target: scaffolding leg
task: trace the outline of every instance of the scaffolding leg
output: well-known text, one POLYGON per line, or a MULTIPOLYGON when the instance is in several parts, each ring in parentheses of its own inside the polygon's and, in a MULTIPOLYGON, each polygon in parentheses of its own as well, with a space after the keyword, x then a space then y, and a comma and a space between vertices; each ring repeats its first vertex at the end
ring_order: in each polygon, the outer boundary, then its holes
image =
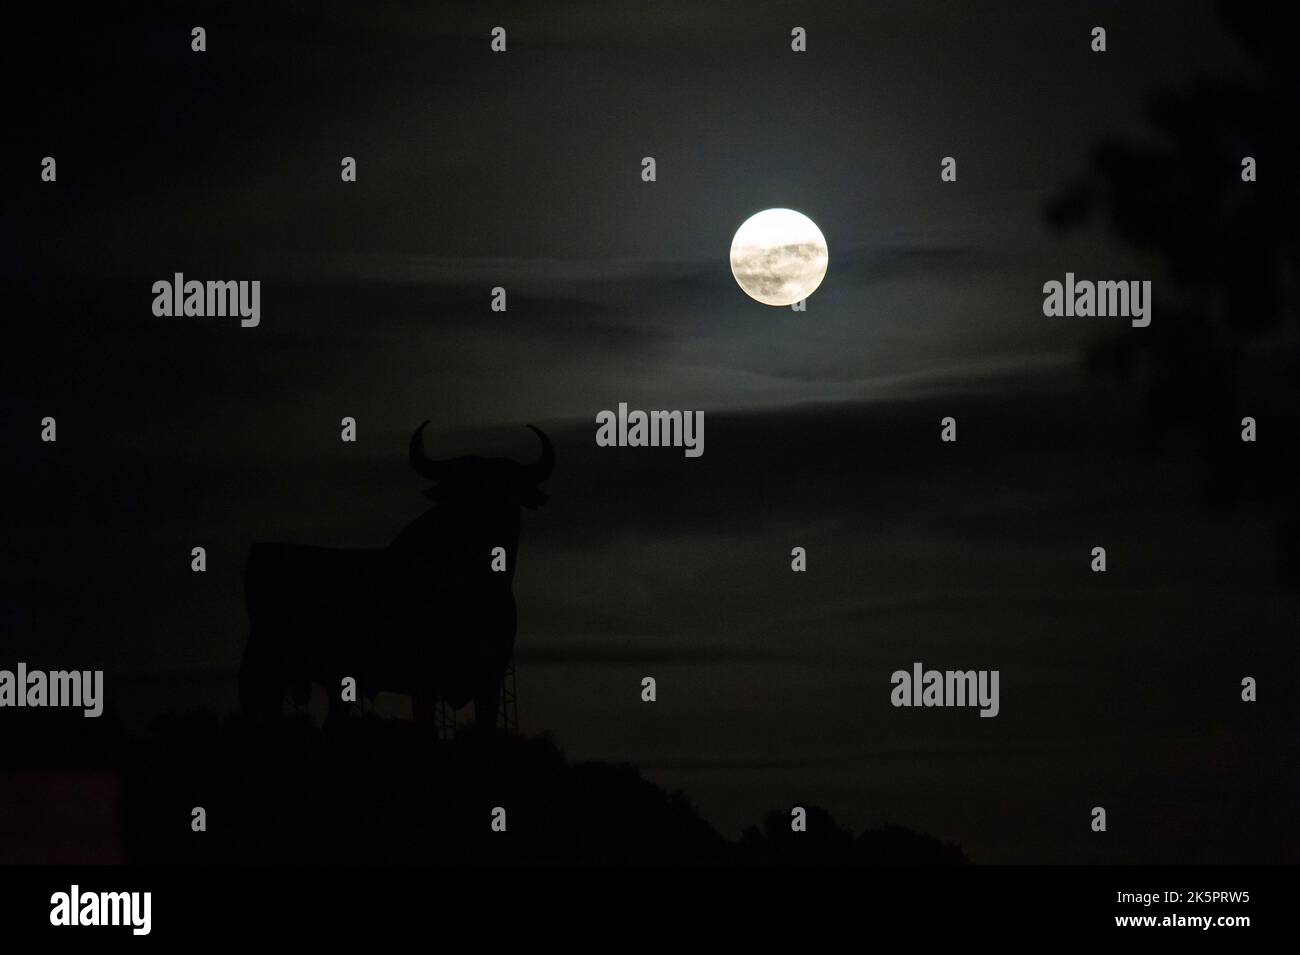
POLYGON ((456 713, 445 700, 439 697, 436 703, 435 725, 438 739, 445 741, 452 739, 455 734, 457 726, 456 721, 456 713))
POLYGON ((497 724, 500 728, 511 734, 518 734, 518 708, 515 660, 512 652, 503 677, 500 697, 501 701, 497 724))

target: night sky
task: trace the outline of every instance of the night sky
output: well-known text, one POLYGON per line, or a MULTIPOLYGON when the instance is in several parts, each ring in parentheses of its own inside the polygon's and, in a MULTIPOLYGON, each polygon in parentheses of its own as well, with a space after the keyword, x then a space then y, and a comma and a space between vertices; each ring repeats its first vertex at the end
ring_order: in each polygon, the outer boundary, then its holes
MULTIPOLYGON (((1149 94, 1250 65, 1207 3, 680 3, 588 4, 227 4, 182 15, 129 4, 103 23, 56 8, 11 35, 13 76, 0 247, 7 304, 2 438, 10 467, 0 663, 106 669, 110 705, 135 729, 165 710, 236 708, 235 674, 247 631, 241 577, 254 540, 379 548, 426 506, 405 455, 408 435, 426 417, 429 454, 535 455, 529 422, 547 429, 558 453, 547 507, 524 513, 517 578, 519 720, 580 759, 625 760, 688 798, 729 837, 773 807, 816 802, 853 827, 895 821, 958 843, 979 862, 1295 860, 1298 591, 1277 582, 1278 513, 1263 505, 1216 514, 1202 504, 1207 469, 1193 439, 1150 440, 1142 400, 1088 372, 1090 345, 1160 328, 1163 261, 1095 220, 1074 232, 1051 229, 1044 212, 1108 138, 1150 139, 1149 94), (827 236, 830 270, 803 313, 756 304, 734 284, 726 250, 744 218, 773 205, 806 212, 827 236), (1093 278, 1152 278, 1158 297, 1151 330, 1114 320, 1044 318, 1041 285, 1069 271, 1093 278), (891 708, 889 674, 919 659, 928 667, 1001 669, 1001 715, 891 708), (154 317, 150 284, 172 277, 261 280, 261 326, 246 330, 233 319, 154 317), (595 447, 595 414, 618 407, 705 410, 705 452, 595 447), (1095 804, 1112 815, 1104 841, 1086 826, 1095 804), (1261 678, 1259 704, 1239 700, 1244 675, 1261 678), (943 416, 959 419, 957 445, 939 443, 943 416), (1088 572, 1090 549, 1108 549, 1108 574, 1088 572), (58 418, 58 444, 39 443, 43 416, 58 418), (957 157, 959 181, 940 183, 940 158, 957 157), (58 183, 38 181, 44 155, 58 158, 58 183), (206 26, 208 52, 190 52, 189 28, 206 26), (1092 26, 1108 28, 1108 53, 1088 49, 1092 26), (790 572, 791 547, 808 548, 808 573, 790 572), (194 545, 208 548, 208 573, 189 572, 194 545), (357 418, 358 443, 338 440, 343 415, 357 418), (808 53, 790 52, 791 27, 808 29, 808 53), (341 157, 357 157, 358 182, 340 182, 341 157), (658 703, 639 700, 644 675, 658 679, 658 703), (491 287, 507 288, 508 312, 489 310, 491 287), (495 25, 508 29, 508 53, 488 49, 495 25), (657 182, 641 181, 641 157, 656 157, 657 182)), ((406 699, 384 696, 378 709, 405 717, 406 699)))

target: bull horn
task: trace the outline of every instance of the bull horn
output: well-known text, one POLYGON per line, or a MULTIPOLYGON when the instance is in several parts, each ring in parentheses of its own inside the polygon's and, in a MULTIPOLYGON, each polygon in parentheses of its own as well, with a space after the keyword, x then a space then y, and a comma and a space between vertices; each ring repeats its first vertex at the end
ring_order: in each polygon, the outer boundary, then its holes
POLYGON ((522 466, 526 480, 531 484, 539 484, 549 477, 553 469, 555 458, 554 450, 548 436, 538 428, 530 424, 526 426, 533 431, 541 441, 542 449, 540 458, 532 464, 522 466))
POLYGON ((436 462, 429 459, 425 454, 422 435, 424 428, 430 423, 426 419, 415 431, 410 439, 409 452, 410 464, 415 471, 422 476, 431 480, 439 480, 443 476, 442 462, 436 462))

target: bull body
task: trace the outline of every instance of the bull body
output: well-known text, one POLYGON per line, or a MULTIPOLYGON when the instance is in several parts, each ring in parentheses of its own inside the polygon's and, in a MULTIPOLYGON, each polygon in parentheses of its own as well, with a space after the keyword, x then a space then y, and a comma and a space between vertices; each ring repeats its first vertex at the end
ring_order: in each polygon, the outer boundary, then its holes
POLYGON ((496 719, 501 683, 515 644, 516 611, 512 588, 520 525, 519 506, 536 506, 543 500, 534 483, 548 474, 553 457, 545 435, 543 461, 531 466, 493 459, 466 458, 427 463, 416 451, 420 430, 412 440, 412 461, 421 472, 440 482, 427 493, 437 503, 382 549, 338 549, 278 543, 255 543, 248 558, 245 585, 250 631, 240 675, 241 708, 252 716, 279 713, 287 690, 302 704, 314 681, 329 693, 331 719, 342 711, 340 687, 344 677, 355 677, 359 691, 371 697, 380 690, 410 694, 416 719, 428 718, 438 697, 458 709, 473 699, 478 723, 492 725, 496 719), (505 549, 505 571, 491 570, 490 556, 494 547, 505 549))

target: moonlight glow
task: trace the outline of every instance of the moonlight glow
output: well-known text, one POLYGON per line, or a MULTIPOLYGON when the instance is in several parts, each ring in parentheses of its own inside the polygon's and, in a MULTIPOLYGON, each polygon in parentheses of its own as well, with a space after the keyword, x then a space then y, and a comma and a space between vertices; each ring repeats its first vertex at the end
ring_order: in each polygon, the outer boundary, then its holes
POLYGON ((822 233, 811 219, 799 212, 783 208, 773 208, 754 214, 741 225, 732 241, 730 259, 733 275, 743 290, 757 301, 774 306, 789 306, 807 297, 818 288, 824 278, 828 262, 828 249, 822 233))

